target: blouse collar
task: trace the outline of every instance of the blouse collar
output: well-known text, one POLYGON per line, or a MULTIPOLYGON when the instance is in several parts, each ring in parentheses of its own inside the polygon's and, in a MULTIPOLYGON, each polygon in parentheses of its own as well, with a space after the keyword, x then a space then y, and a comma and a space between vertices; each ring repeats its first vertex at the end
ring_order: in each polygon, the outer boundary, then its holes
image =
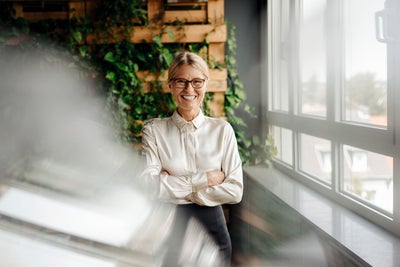
POLYGON ((199 128, 203 122, 205 118, 204 114, 201 109, 199 113, 192 121, 189 121, 189 122, 182 118, 176 110, 175 110, 172 116, 172 119, 173 121, 179 129, 182 129, 185 125, 189 124, 193 124, 196 128, 199 128))

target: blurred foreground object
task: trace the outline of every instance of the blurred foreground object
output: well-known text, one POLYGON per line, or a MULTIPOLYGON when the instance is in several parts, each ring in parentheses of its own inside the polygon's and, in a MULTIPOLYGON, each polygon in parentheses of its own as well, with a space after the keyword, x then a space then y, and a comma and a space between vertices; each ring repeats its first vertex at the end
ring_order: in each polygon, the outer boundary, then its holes
MULTIPOLYGON (((152 202, 144 194, 139 179, 144 164, 134 149, 120 142, 106 113, 104 99, 86 90, 89 86, 79 75, 79 70, 71 67, 68 62, 38 50, 23 54, 8 48, 0 51, 0 266, 74 266, 161 266, 168 245, 166 241, 174 219, 175 207, 164 203, 152 202)), ((219 259, 215 252, 215 246, 201 227, 195 222, 191 222, 185 233, 186 237, 181 257, 183 266, 219 266, 219 259)))

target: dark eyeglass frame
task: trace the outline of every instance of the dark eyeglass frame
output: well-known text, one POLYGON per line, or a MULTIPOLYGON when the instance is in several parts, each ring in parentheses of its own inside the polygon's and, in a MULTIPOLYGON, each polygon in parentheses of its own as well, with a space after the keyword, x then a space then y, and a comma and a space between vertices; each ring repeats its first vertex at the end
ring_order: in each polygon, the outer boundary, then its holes
POLYGON ((179 89, 183 89, 187 88, 188 84, 190 83, 193 88, 197 90, 202 89, 204 86, 207 79, 195 78, 191 80, 189 80, 182 78, 171 78, 170 81, 173 81, 175 87, 179 89), (183 83, 184 83, 184 86, 177 85, 177 82, 178 80, 183 83), (202 82, 201 86, 197 86, 195 83, 197 80, 197 82, 201 81, 202 82))

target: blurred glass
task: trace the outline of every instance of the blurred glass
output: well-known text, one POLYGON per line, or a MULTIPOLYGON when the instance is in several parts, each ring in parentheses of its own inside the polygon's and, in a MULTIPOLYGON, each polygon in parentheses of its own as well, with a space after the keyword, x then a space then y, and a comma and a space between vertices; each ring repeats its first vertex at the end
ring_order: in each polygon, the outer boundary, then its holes
POLYGON ((274 157, 282 161, 287 164, 292 165, 293 165, 293 142, 292 131, 288 129, 276 126, 272 126, 272 133, 274 138, 275 144, 277 147, 278 152, 276 156, 274 157))
POLYGON ((388 156, 376 153, 351 146, 345 145, 344 144, 342 153, 344 173, 343 189, 344 191, 378 207, 390 213, 393 213, 393 158, 388 156))
POLYGON ((273 28, 273 34, 271 51, 272 63, 270 67, 271 73, 271 78, 270 95, 271 95, 269 108, 274 111, 280 111, 289 112, 289 55, 290 47, 289 32, 290 28, 288 19, 290 15, 289 8, 290 1, 288 0, 274 1, 272 7, 274 10, 271 17, 273 28))
POLYGON ((25 266, 34 267, 55 266, 60 267, 128 267, 129 265, 117 262, 109 258, 97 256, 89 253, 85 253, 59 246, 55 246, 46 242, 33 238, 8 231, 4 231, 0 228, 0 250, 2 254, 0 262, 0 266, 8 266, 21 267, 25 266))
POLYGON ((302 2, 302 11, 301 16, 299 37, 300 41, 299 49, 301 81, 300 87, 301 107, 301 113, 309 115, 324 117, 326 116, 327 73, 326 48, 326 0, 307 0, 302 2))
POLYGON ((301 171, 310 175, 314 178, 328 184, 331 184, 332 168, 331 141, 306 134, 300 134, 300 138, 299 147, 300 152, 299 167, 301 171))
POLYGON ((345 62, 345 75, 344 94, 345 114, 344 119, 348 121, 383 126, 387 126, 387 48, 385 43, 376 40, 375 13, 383 9, 385 0, 366 1, 362 0, 350 0, 344 2, 344 34, 345 54, 344 58, 345 62))

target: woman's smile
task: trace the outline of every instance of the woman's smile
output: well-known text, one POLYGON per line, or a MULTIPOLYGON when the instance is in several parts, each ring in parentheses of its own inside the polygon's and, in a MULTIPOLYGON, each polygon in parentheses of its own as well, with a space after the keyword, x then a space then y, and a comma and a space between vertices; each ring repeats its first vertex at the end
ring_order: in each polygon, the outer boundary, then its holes
POLYGON ((181 97, 185 99, 187 101, 192 101, 196 99, 198 97, 195 95, 181 95, 181 97))

